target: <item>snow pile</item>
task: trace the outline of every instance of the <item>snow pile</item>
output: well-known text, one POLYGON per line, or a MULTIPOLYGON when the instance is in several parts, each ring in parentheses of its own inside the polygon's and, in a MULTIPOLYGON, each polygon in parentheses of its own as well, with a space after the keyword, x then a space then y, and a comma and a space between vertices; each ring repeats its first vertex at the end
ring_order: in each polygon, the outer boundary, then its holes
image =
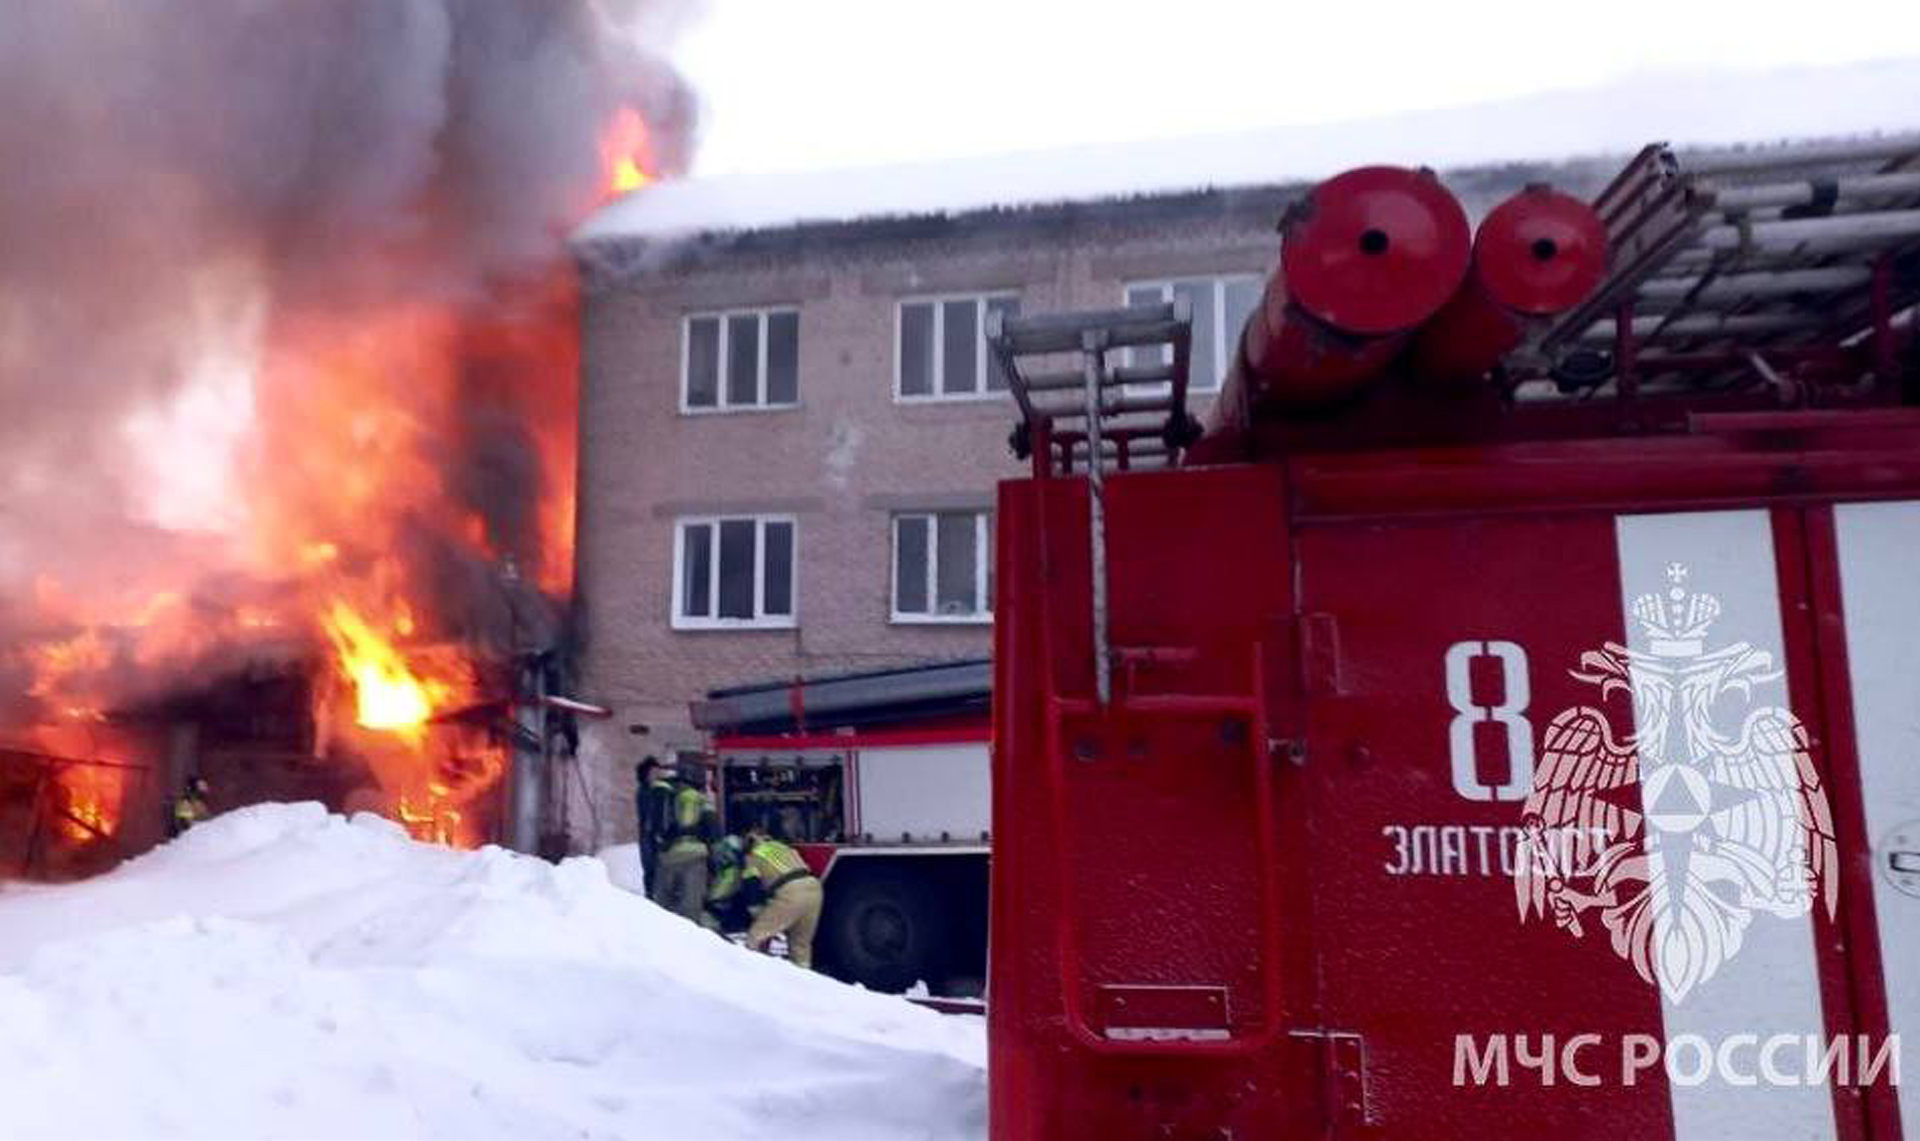
POLYGON ((853 170, 780 172, 699 178, 659 183, 628 195, 597 212, 573 236, 577 244, 624 238, 658 239, 816 223, 913 216, 1319 179, 1355 165, 1381 162, 1448 169, 1477 164, 1630 154, 1652 140, 1707 146, 1920 129, 1920 60, 1906 59, 1828 68, 1641 76, 1627 82, 1473 106, 1362 120, 1137 143, 1096 145, 944 162, 853 170))
POLYGON ((263 805, 223 816, 108 876, 76 886, 0 890, 0 1103, 6 1137, 273 1137, 940 1138, 984 1135, 984 1046, 979 1020, 946 1017, 739 950, 616 887, 596 858, 551 865, 496 849, 462 853, 415 843, 377 816, 336 817, 314 804, 263 805))

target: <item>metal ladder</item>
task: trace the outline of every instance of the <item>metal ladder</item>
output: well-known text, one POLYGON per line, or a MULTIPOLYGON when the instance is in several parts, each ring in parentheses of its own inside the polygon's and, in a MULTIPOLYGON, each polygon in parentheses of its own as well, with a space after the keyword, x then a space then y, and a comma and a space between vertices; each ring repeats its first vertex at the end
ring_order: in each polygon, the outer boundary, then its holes
POLYGON ((1009 442, 1018 457, 1032 459, 1036 480, 1072 474, 1077 462, 1084 468, 1089 487, 1095 691, 1102 706, 1111 699, 1112 654, 1110 645, 1104 472, 1110 469, 1177 466, 1184 452, 1199 436, 1199 426, 1186 408, 1191 356, 1191 307, 1186 300, 1124 308, 1022 317, 990 312, 986 327, 987 342, 1023 415, 1009 442), (1157 349, 1161 364, 1110 366, 1108 353, 1133 349, 1157 349), (1059 357, 1078 354, 1078 368, 1062 366, 1059 357))
POLYGON ((1515 374, 1517 380, 1554 378, 1562 392, 1592 391, 1611 379, 1620 398, 1631 399, 1638 392, 1775 387, 1787 403, 1804 404, 1811 394, 1791 379, 1793 369, 1864 354, 1874 377, 1886 381, 1899 371, 1894 321, 1920 301, 1920 133, 1867 140, 1683 154, 1659 143, 1645 148, 1595 199, 1613 249, 1613 271, 1591 298, 1553 323, 1515 374))
POLYGON ((1198 426, 1186 410, 1191 352, 1191 306, 1184 300, 1125 308, 1019 317, 995 311, 987 316, 986 337, 1023 417, 1011 442, 1017 457, 1035 460, 1035 475, 1072 473, 1077 463, 1088 469, 1176 466, 1184 450, 1198 437, 1198 426), (1154 354, 1162 363, 1143 365, 1109 364, 1108 353, 1171 348, 1154 354), (1076 367, 1066 367, 1059 358, 1077 355, 1076 367))

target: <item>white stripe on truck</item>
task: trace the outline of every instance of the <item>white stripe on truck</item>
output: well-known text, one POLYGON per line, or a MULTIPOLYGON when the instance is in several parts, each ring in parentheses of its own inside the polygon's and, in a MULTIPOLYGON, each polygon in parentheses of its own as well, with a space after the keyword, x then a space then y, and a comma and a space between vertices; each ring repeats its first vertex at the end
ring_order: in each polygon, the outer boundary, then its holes
MULTIPOLYGON (((1661 994, 1675 1132, 1678 1141, 1742 1141, 1829 1138, 1836 1134, 1831 1091, 1825 1085, 1738 1084, 1711 1065, 1700 1082, 1691 1084, 1696 1039, 1715 1051, 1735 1035, 1825 1037, 1811 916, 1788 919, 1755 910, 1735 949, 1728 945, 1715 972, 1676 1000, 1661 994), (1681 1066, 1684 1078, 1675 1078, 1673 1065, 1681 1066)), ((1635 613, 1635 602, 1645 596, 1676 604, 1675 589, 1714 595, 1721 606, 1700 647, 1706 653, 1743 641, 1772 654, 1775 669, 1784 669, 1783 640, 1771 521, 1765 510, 1619 516, 1616 530, 1628 648, 1649 658, 1686 652, 1645 627, 1635 613)), ((1690 843, 1698 860, 1700 843, 1715 833, 1703 824, 1691 833, 1653 832, 1661 844, 1690 843)), ((1789 705, 1783 678, 1759 686, 1754 705, 1789 705)), ((1660 713, 1635 697, 1635 732, 1644 734, 1660 713)), ((1681 725, 1671 724, 1669 757, 1685 747, 1681 725)), ((1663 941, 1677 933, 1672 923, 1656 920, 1656 937, 1663 941)), ((1643 801, 1654 765, 1642 756, 1643 801)), ((1712 721, 1716 731, 1738 735, 1741 725, 1712 721)), ((1754 1069, 1753 1050, 1740 1055, 1740 1070, 1754 1069)), ((1665 795, 1678 795, 1680 781, 1660 785, 1665 795)))
MULTIPOLYGON (((1835 512, 1847 652, 1868 839, 1872 846, 1873 894, 1887 994, 1890 1033, 1920 1032, 1920 900, 1920 502, 1841 505, 1835 512)), ((1902 1134, 1920 1138, 1920 1099, 1901 1093, 1902 1134)))

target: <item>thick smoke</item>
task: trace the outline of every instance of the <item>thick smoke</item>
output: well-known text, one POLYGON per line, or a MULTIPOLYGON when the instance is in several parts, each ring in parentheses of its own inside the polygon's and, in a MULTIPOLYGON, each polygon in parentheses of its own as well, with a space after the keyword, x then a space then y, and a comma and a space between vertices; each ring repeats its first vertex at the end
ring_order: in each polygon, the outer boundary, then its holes
MULTIPOLYGON (((693 107, 685 88, 627 29, 672 18, 665 4, 623 4, 617 14, 584 0, 10 0, 0 10, 0 363, 0 639, 43 634, 54 597, 86 599, 157 588, 240 600, 259 578, 260 486, 315 512, 351 488, 334 449, 308 446, 303 417, 340 413, 329 397, 369 404, 368 434, 379 432, 381 414, 401 422, 438 492, 480 518, 489 559, 521 548, 548 487, 534 448, 542 418, 571 417, 567 369, 527 368, 543 350, 517 327, 566 313, 553 284, 565 233, 594 206, 604 181, 597 139, 618 106, 637 108, 650 125, 656 165, 683 166, 693 107), (385 338, 350 382, 306 361, 318 349, 354 360, 363 329, 385 338), (414 398, 413 363, 471 387, 474 401, 414 398), (391 351, 411 321, 421 323, 416 362, 391 351)), ((409 541, 427 583, 456 592, 479 572, 462 566, 445 520, 421 518, 409 541)), ((18 691, 17 663, 0 669, 0 702, 18 691)), ((452 617, 449 634, 483 618, 452 617)))

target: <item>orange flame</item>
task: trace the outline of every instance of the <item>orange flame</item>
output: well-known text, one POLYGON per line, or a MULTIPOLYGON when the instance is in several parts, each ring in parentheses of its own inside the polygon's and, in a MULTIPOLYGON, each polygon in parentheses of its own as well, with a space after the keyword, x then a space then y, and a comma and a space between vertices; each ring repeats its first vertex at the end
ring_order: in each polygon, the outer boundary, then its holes
MULTIPOLYGON (((393 732, 411 744, 418 744, 437 704, 449 697, 452 687, 434 678, 418 676, 390 638, 379 633, 347 603, 335 600, 321 622, 335 649, 339 668, 356 688, 356 723, 365 728, 393 732)), ((404 611, 395 619, 395 631, 403 635, 411 630, 412 620, 404 611)))
POLYGON ((650 135, 646 124, 639 112, 629 107, 622 107, 613 118, 601 140, 601 153, 605 184, 611 195, 623 194, 642 187, 651 181, 653 164, 650 135))
POLYGON ((64 768, 58 775, 56 826, 69 839, 80 842, 111 836, 117 828, 124 781, 122 770, 92 765, 77 765, 64 768))

